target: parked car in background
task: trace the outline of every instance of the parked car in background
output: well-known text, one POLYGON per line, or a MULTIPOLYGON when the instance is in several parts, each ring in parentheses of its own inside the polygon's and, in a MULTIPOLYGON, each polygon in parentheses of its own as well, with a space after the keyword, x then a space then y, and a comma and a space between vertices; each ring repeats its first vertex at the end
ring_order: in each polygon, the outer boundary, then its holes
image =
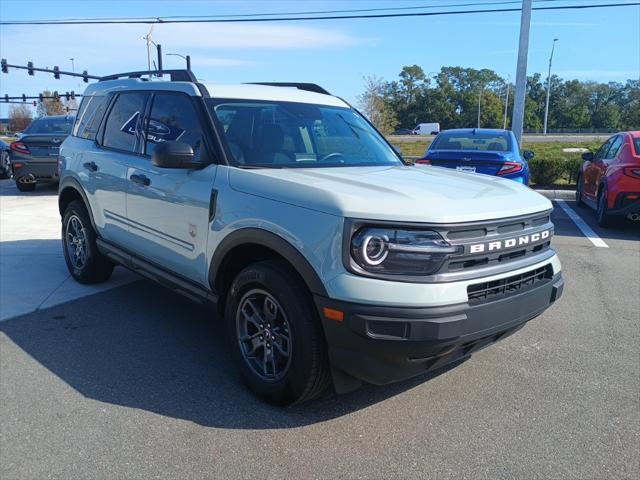
POLYGON ((28 192, 34 190, 38 182, 58 182, 58 155, 60 145, 70 133, 75 118, 71 116, 48 116, 34 120, 18 140, 10 144, 10 161, 14 179, 17 187, 22 192, 28 192))
POLYGON ((436 122, 437 123, 420 123, 413 129, 412 133, 418 135, 437 135, 440 131, 440 124, 436 122))
POLYGON ((495 175, 513 180, 528 186, 529 178, 529 169, 527 161, 533 157, 533 152, 527 151, 520 153, 519 146, 515 137, 511 131, 499 129, 477 129, 460 129, 446 130, 440 133, 429 146, 423 158, 416 160, 416 164, 424 164, 455 169, 459 171, 495 175))
POLYGON ((596 210, 597 221, 600 226, 608 226, 615 217, 625 217, 633 221, 640 221, 640 131, 618 133, 607 140, 596 153, 586 152, 582 155, 584 161, 578 176, 576 192, 576 198, 578 205, 586 205, 596 210))
POLYGON ((10 148, 8 144, 0 139, 0 179, 5 179, 10 178, 11 173, 10 169, 9 158, 9 154, 10 148))
POLYGON ((405 128, 401 128, 396 130, 391 134, 394 135, 413 135, 414 133, 414 131, 410 129, 405 128))

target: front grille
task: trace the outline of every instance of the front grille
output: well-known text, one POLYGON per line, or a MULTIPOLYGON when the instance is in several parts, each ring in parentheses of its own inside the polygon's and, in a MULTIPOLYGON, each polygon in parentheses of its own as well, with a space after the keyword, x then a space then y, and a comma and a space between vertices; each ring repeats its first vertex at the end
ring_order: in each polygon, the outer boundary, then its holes
POLYGON ((467 286, 467 292, 469 304, 473 305, 492 301, 513 295, 531 289, 549 281, 553 277, 553 272, 551 264, 517 275, 497 280, 467 286))
POLYGON ((483 268, 518 260, 528 256, 540 253, 550 248, 550 242, 553 232, 553 225, 550 219, 550 212, 542 212, 537 214, 473 224, 466 224, 454 225, 435 229, 451 244, 459 247, 459 252, 450 256, 438 273, 457 272, 483 268), (549 232, 546 237, 524 243, 519 242, 520 237, 527 237, 542 232, 549 232), (486 246, 483 251, 473 251, 472 246, 482 244, 486 246), (493 242, 501 244, 500 248, 490 247, 493 242), (518 242, 514 245, 505 242, 514 241, 518 242))

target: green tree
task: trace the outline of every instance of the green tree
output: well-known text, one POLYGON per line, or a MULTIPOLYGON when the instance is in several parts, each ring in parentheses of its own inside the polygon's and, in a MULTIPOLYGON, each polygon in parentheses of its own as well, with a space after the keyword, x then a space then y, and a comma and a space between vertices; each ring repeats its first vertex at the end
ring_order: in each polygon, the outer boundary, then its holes
POLYGON ((392 109, 384 95, 386 84, 380 77, 374 76, 364 76, 365 84, 365 92, 357 98, 359 106, 363 112, 379 131, 385 134, 391 133, 396 127, 398 123, 394 110, 392 109))

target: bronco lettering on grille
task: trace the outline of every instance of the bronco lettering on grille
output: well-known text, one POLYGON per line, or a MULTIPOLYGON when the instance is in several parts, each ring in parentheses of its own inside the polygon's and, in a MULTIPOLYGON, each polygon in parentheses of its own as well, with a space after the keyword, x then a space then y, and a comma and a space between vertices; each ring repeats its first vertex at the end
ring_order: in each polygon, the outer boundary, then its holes
POLYGON ((498 240, 490 242, 471 244, 470 247, 469 253, 479 253, 500 250, 531 244, 545 240, 549 238, 551 234, 551 230, 547 230, 528 235, 524 235, 512 238, 498 240))

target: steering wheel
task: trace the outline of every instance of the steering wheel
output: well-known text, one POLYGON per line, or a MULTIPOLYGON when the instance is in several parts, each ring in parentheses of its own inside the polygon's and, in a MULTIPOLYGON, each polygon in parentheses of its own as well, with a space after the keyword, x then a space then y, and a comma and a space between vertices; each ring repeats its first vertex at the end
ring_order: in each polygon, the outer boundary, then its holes
POLYGON ((341 159, 337 160, 338 163, 344 163, 344 156, 342 153, 338 152, 334 152, 324 156, 318 160, 319 162, 336 161, 336 160, 333 159, 337 159, 341 157, 341 159))

